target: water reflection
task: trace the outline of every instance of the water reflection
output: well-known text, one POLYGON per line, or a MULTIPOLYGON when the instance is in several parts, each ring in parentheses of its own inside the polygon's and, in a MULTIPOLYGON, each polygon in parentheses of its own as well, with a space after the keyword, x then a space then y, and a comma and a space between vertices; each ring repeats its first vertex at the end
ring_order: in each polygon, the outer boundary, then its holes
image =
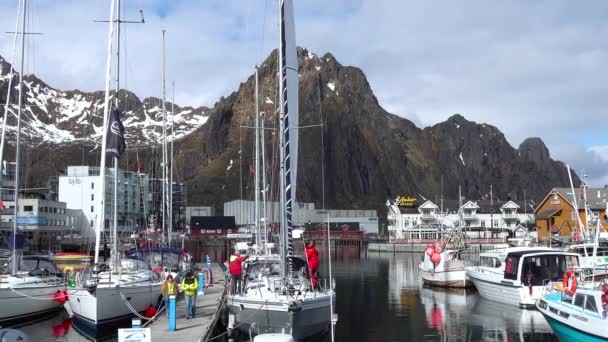
MULTIPOLYGON (((336 328, 336 341, 492 341, 557 341, 543 317, 536 311, 524 310, 483 300, 474 289, 464 290, 433 289, 424 287, 418 277, 419 254, 402 254, 362 253, 361 257, 352 256, 352 251, 338 252, 334 262, 334 274, 337 284, 337 311, 339 315, 339 322, 336 328)), ((324 341, 331 341, 327 336, 324 341)))

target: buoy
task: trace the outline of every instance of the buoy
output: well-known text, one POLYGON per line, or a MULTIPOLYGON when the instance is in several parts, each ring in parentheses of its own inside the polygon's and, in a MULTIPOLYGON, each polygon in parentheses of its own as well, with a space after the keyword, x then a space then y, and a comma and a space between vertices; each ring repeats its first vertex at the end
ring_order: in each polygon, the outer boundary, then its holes
POLYGON ((146 309, 144 313, 145 317, 146 317, 150 318, 155 316, 157 312, 157 310, 154 306, 150 305, 146 308, 146 309))
POLYGON ((67 292, 64 291, 64 292, 57 291, 54 295, 54 300, 59 303, 65 303, 67 299, 67 292))
POLYGON ((294 342, 294 340, 292 336, 286 334, 274 333, 268 333, 266 334, 262 334, 258 335, 254 338, 254 342, 294 342))
POLYGON ((441 260, 441 255, 439 253, 435 253, 431 256, 431 260, 434 264, 438 264, 441 260))
POLYGON ((434 242, 434 249, 437 249, 442 247, 442 244, 440 242, 436 242, 435 244, 434 242))
POLYGON ((433 251, 435 251, 435 253, 441 254, 442 252, 442 248, 440 247, 438 248, 437 248, 433 251))
POLYGON ((425 251, 426 255, 431 256, 432 256, 434 252, 434 248, 432 246, 428 246, 430 247, 427 247, 425 251))
POLYGON ((569 296, 573 296, 576 291, 577 287, 577 278, 572 269, 568 269, 565 273, 562 280, 564 293, 569 296))

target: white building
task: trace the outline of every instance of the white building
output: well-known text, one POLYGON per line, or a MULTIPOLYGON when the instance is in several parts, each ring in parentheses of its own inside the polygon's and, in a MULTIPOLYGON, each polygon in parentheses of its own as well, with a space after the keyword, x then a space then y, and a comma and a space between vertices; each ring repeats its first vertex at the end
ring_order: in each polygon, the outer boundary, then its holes
POLYGON ((215 209, 214 207, 206 206, 189 206, 187 207, 186 208, 186 224, 190 224, 191 220, 191 217, 196 216, 215 216, 215 209))
MULTIPOLYGON (((87 234, 88 227, 86 220, 81 210, 71 210, 66 208, 66 203, 36 198, 19 198, 19 209, 17 212, 17 222, 18 230, 25 235, 29 251, 34 252, 46 251, 50 248, 55 247, 57 238, 67 234, 87 234)), ((12 231, 15 208, 15 201, 4 201, 5 209, 1 214, 2 230, 7 231, 12 231)))
MULTIPOLYGON (((97 208, 100 183, 99 168, 87 166, 68 166, 66 175, 59 177, 59 201, 66 203, 68 209, 80 209, 86 216, 89 226, 93 227, 98 213, 97 208)), ((118 231, 132 231, 145 224, 147 215, 151 208, 143 199, 148 192, 148 186, 147 175, 118 169, 118 188, 117 195, 118 231)), ((105 227, 109 227, 113 219, 114 205, 114 168, 106 168, 105 207, 105 227)))
MULTIPOLYGON (((455 226, 459 225, 458 201, 443 201, 443 210, 436 204, 431 201, 419 198, 408 198, 410 201, 402 201, 398 200, 393 203, 387 200, 388 214, 388 223, 389 239, 396 242, 401 241, 439 239, 444 232, 455 226)), ((482 239, 499 238, 503 239, 509 236, 519 236, 527 231, 526 226, 534 223, 534 216, 532 212, 522 212, 523 203, 519 204, 514 201, 492 203, 486 200, 480 201, 468 201, 462 205, 462 217, 465 237, 482 239)))
MULTIPOLYGON (((293 211, 292 222, 295 227, 304 227, 309 228, 328 221, 337 225, 346 224, 350 224, 351 227, 356 226, 361 231, 368 233, 378 233, 378 218, 375 210, 356 210, 316 209, 314 203, 307 203, 297 202, 293 211)), ((236 200, 224 203, 224 216, 235 216, 235 221, 237 226, 245 226, 252 225, 254 221, 254 201, 240 200, 236 200)), ((278 202, 267 202, 268 222, 278 223, 280 220, 280 207, 278 202)), ((264 217, 263 213, 259 214, 264 217)))

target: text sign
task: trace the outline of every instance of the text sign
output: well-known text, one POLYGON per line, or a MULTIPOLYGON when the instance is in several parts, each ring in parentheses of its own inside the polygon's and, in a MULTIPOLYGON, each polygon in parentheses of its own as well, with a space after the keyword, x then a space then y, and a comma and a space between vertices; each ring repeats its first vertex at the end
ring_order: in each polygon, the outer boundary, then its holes
POLYGON ((416 198, 414 197, 409 197, 401 196, 396 199, 396 205, 403 207, 412 207, 414 206, 416 202, 416 198))
POLYGON ((151 328, 133 328, 129 329, 118 329, 118 342, 152 342, 151 335, 151 328))

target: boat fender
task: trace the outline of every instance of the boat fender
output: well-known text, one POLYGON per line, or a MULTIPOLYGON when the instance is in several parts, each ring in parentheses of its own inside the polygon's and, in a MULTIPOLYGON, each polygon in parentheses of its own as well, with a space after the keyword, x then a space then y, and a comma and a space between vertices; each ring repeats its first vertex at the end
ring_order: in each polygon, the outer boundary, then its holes
POLYGON ((601 296, 603 311, 603 315, 605 318, 608 311, 608 284, 605 284, 602 288, 602 292, 603 292, 601 296))
POLYGON ((431 257, 431 261, 435 264, 439 264, 441 260, 441 256, 440 254, 435 252, 431 257))
POLYGON ((576 291, 577 287, 577 278, 572 269, 568 269, 564 274, 562 281, 563 285, 563 290, 565 294, 569 296, 573 296, 576 291))

